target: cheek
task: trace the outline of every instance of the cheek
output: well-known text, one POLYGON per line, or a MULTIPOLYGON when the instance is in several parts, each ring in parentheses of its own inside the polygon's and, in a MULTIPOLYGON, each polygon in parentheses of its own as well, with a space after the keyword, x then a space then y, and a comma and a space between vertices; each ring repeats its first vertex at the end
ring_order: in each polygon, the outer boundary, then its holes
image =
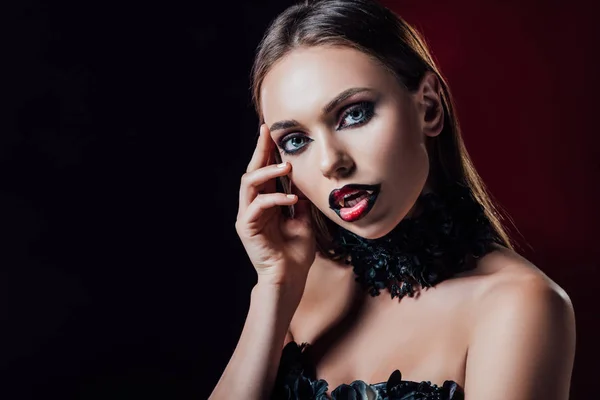
POLYGON ((412 171, 423 162, 423 157, 427 156, 422 142, 415 139, 415 135, 411 132, 395 132, 384 139, 392 138, 389 140, 381 140, 375 150, 379 157, 377 159, 393 168, 398 173, 412 171))
POLYGON ((397 118, 389 118, 375 128, 372 140, 364 143, 364 149, 368 149, 372 161, 371 165, 385 175, 380 177, 393 184, 394 190, 413 192, 421 186, 429 171, 429 161, 423 138, 417 127, 408 120, 401 120, 397 118))
POLYGON ((288 160, 292 165, 292 171, 289 176, 292 182, 292 193, 296 194, 307 199, 322 212, 326 214, 330 211, 329 208, 328 197, 333 184, 326 179, 323 178, 321 173, 315 162, 307 157, 301 160, 288 160))
POLYGON ((416 128, 407 118, 403 118, 396 113, 392 113, 379 119, 377 124, 372 127, 370 135, 360 144, 360 148, 369 153, 374 158, 373 162, 379 165, 385 164, 399 168, 398 172, 410 167, 414 162, 418 162, 422 157, 423 147, 423 142, 421 136, 416 128))
POLYGON ((292 192, 303 197, 308 197, 312 201, 313 201, 315 185, 310 185, 310 181, 314 183, 316 171, 312 170, 302 162, 288 159, 286 159, 292 166, 292 170, 289 175, 292 185, 292 192))

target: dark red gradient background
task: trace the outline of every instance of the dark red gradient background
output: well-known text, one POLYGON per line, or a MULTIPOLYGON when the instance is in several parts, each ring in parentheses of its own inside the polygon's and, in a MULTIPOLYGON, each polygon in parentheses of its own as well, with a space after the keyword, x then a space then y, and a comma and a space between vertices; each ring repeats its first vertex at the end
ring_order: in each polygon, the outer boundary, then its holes
POLYGON ((600 31, 597 26, 598 4, 590 1, 478 1, 474 0, 446 1, 388 1, 383 2, 423 33, 453 93, 468 150, 493 195, 510 216, 521 235, 514 236, 520 246, 519 251, 568 292, 574 305, 577 323, 577 348, 572 387, 572 399, 591 398, 593 382, 597 379, 600 331, 598 327, 598 291, 600 247, 598 243, 600 163, 598 120, 598 94, 600 87, 597 59, 600 42, 600 31))
MULTIPOLYGON (((0 366, 3 399, 207 399, 233 353, 243 327, 256 274, 235 231, 240 179, 256 146, 257 119, 250 102, 249 75, 256 48, 270 20, 297 0, 199 1, 146 2, 122 1, 31 0, 7 3, 6 45, 2 47, 4 111, 9 117, 0 119, 0 263, 2 339, 0 366)), ((600 353, 597 302, 600 248, 597 242, 600 158, 597 123, 599 82, 596 60, 600 42, 597 1, 381 0, 423 33, 452 90, 468 151, 495 198, 515 222, 514 235, 520 251, 566 291, 574 304, 577 322, 577 347, 571 400, 596 399, 600 353)))

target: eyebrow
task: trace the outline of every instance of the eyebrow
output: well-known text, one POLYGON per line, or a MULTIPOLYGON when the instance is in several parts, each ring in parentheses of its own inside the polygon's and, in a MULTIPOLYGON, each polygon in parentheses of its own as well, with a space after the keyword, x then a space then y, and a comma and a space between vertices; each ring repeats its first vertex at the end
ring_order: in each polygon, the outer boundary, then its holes
MULTIPOLYGON (((354 88, 350 88, 340 93, 328 103, 324 106, 322 110, 322 114, 325 115, 329 113, 337 107, 341 103, 350 97, 358 93, 367 91, 371 92, 374 91, 373 89, 364 87, 356 87, 354 88)), ((278 130, 286 129, 299 126, 300 125, 296 120, 284 120, 273 123, 270 128, 270 132, 278 130)))

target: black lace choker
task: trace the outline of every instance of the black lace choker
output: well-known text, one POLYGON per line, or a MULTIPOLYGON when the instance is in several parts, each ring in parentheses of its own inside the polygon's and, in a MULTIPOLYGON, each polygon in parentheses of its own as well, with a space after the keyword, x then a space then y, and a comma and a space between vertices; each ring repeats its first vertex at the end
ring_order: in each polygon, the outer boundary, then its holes
POLYGON ((352 264, 356 276, 355 280, 368 289, 371 296, 378 296, 381 289, 388 288, 392 297, 414 296, 415 286, 430 287, 460 272, 475 268, 475 262, 471 259, 480 257, 492 250, 493 243, 503 243, 493 229, 481 206, 473 197, 469 188, 462 185, 455 184, 433 193, 421 195, 417 201, 418 217, 403 219, 389 234, 377 239, 366 239, 340 227, 334 240, 342 252, 348 256, 345 263, 352 264))

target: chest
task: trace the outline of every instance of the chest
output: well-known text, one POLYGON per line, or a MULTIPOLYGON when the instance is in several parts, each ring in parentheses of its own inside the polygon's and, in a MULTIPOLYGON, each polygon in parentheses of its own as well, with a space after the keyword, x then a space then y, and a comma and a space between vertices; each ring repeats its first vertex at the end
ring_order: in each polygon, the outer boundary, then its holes
POLYGON ((367 294, 351 278, 347 281, 340 278, 334 290, 324 291, 321 298, 314 297, 309 301, 300 304, 290 327, 294 340, 298 343, 306 342, 310 344, 309 358, 317 378, 327 380, 330 388, 359 379, 369 383, 385 382, 394 370, 399 369, 404 380, 427 381, 440 385, 446 380, 452 380, 464 387, 469 319, 468 305, 465 299, 439 290, 444 288, 429 289, 416 298, 391 299, 387 290, 374 298, 367 294))

